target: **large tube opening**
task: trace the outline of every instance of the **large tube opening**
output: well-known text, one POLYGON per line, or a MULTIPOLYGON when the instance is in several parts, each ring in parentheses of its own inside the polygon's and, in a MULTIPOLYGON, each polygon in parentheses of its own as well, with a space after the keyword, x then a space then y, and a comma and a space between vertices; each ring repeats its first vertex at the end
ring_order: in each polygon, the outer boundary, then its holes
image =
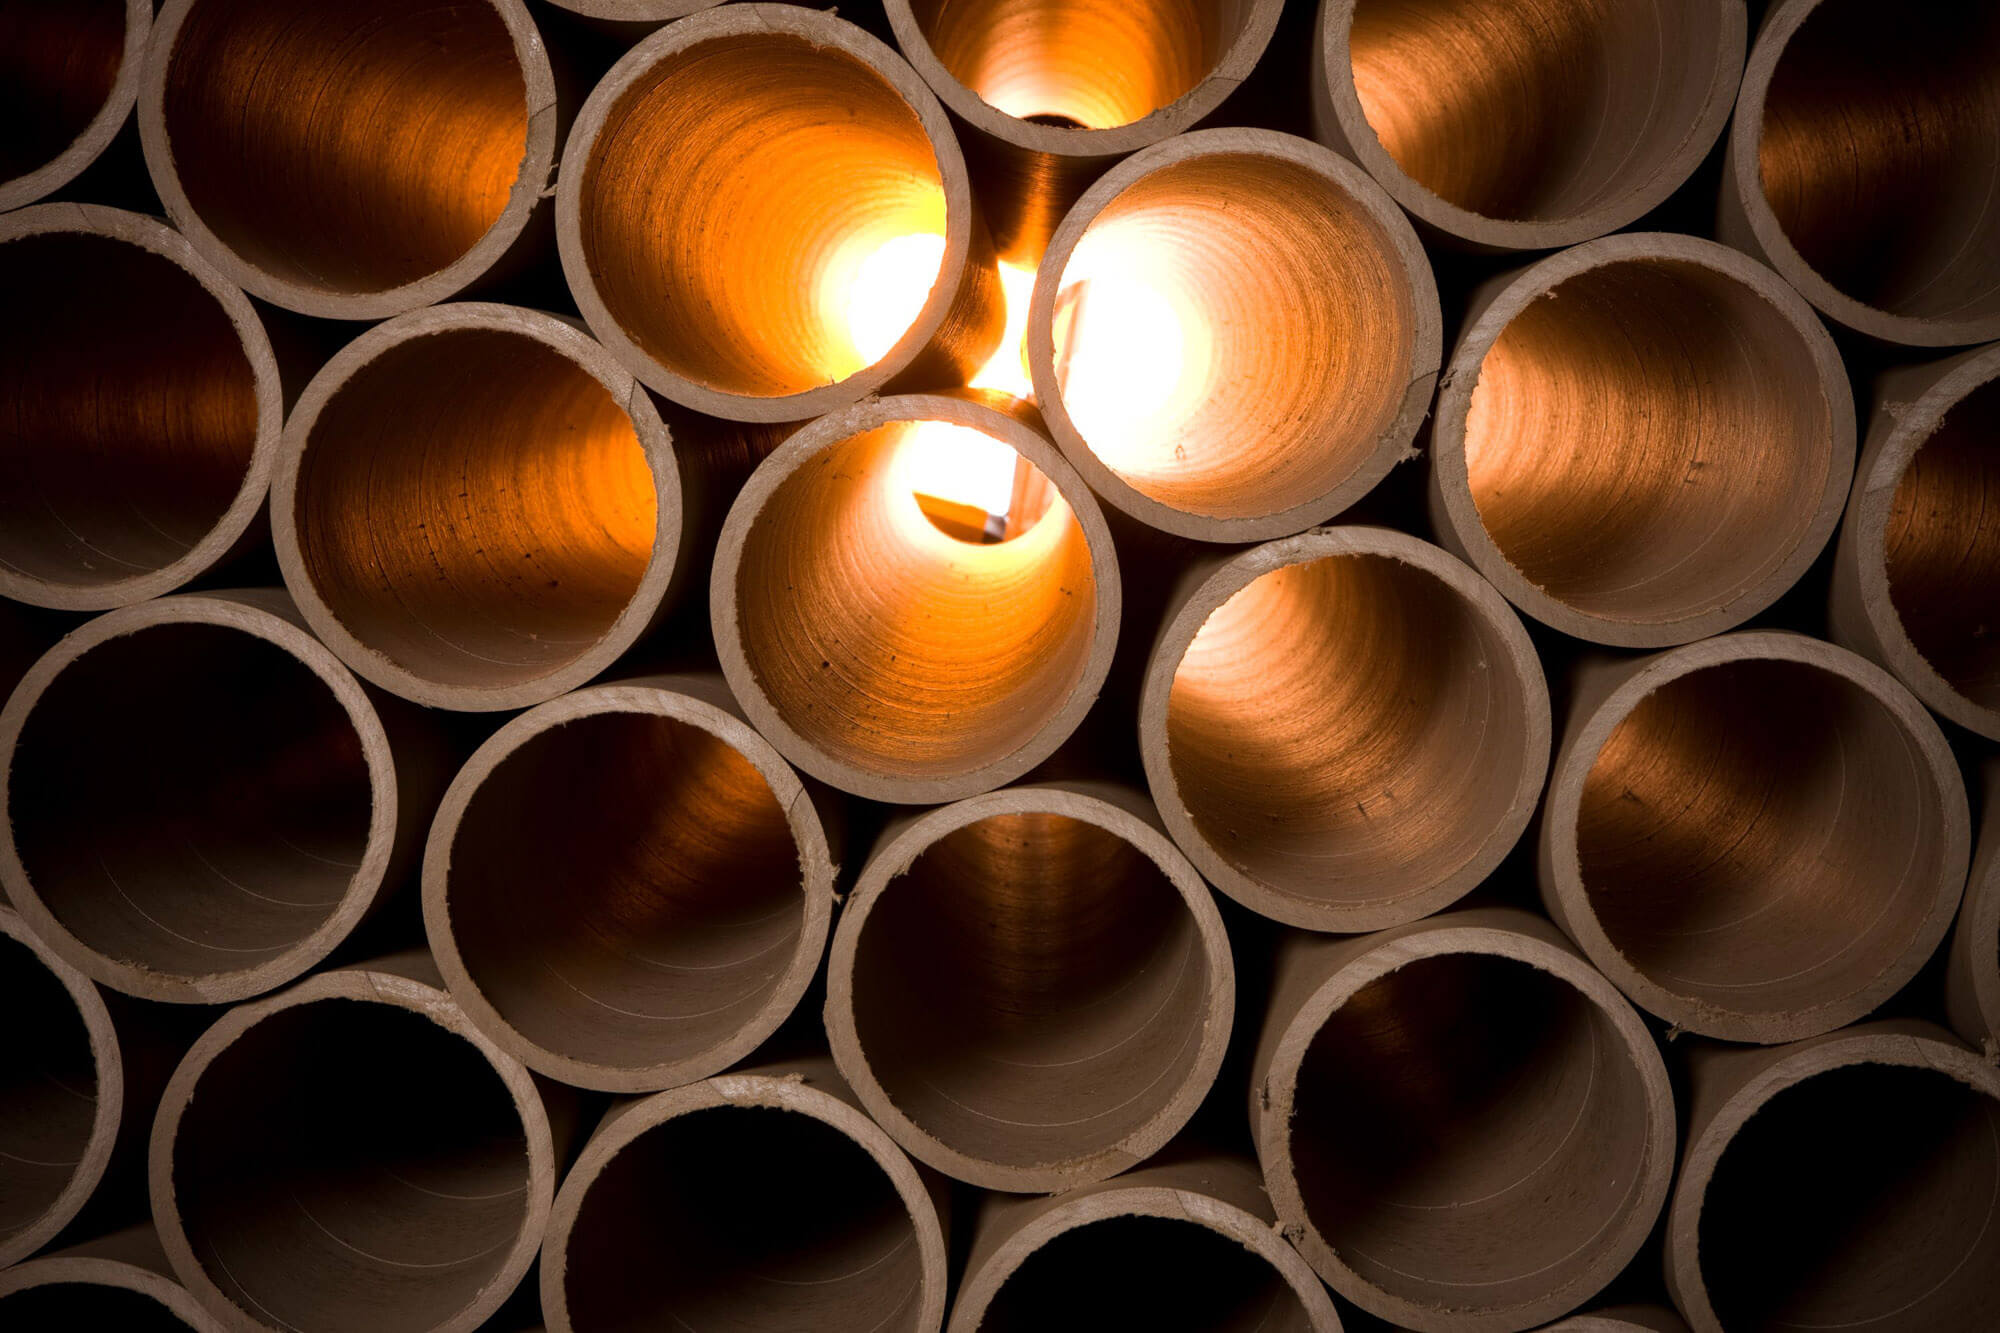
POLYGON ((0 1322, 19 1330, 95 1329, 134 1333, 193 1333, 192 1327, 164 1303, 142 1291, 106 1283, 71 1281, 32 1285, 0 1297, 0 1322))
MULTIPOLYGON (((6 933, 0 933, 0 1013, 9 1016, 8 1058, 0 1064, 0 1251, 41 1224, 70 1188, 88 1152, 99 1116, 99 1072, 91 1035, 73 997, 30 947, 6 933)), ((12 1314, 12 1306, 0 1303, 0 1315, 12 1314)))
POLYGON ((121 70, 127 45, 128 0, 0 0, 0 121, 8 130, 0 139, 0 185, 51 164, 77 140, 106 108, 121 70))

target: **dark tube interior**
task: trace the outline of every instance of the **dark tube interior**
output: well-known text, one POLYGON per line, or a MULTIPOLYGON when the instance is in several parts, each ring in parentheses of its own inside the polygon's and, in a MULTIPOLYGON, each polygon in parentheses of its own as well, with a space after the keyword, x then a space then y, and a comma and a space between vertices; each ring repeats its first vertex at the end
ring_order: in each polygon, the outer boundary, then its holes
POLYGON ((115 1330, 119 1333, 189 1333, 190 1326, 166 1305, 151 1296, 129 1288, 102 1283, 64 1282, 40 1284, 0 1297, 0 1326, 31 1333, 41 1330, 115 1330))
POLYGON ((123 61, 128 7, 124 0, 0 0, 0 123, 8 127, 0 137, 0 182, 10 181, 45 166, 67 149, 88 127, 108 101, 123 61))
POLYGON ((98 1073, 88 1030, 69 992, 33 951, 10 936, 0 935, 0 1013, 7 1016, 6 1060, 0 1062, 0 1242, 11 1241, 43 1218, 68 1186, 86 1150, 97 1115, 98 1073))

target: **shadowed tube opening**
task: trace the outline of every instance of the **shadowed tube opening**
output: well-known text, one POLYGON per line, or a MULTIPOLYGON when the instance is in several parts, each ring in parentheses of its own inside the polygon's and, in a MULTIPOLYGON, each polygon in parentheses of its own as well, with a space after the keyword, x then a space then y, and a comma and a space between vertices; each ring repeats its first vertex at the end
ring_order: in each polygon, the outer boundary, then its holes
POLYGON ((124 58, 128 9, 127 0, 0 0, 0 122, 9 128, 0 138, 0 183, 11 181, 51 163, 82 135, 110 100, 124 58))
POLYGON ((1062 814, 1028 812, 991 815, 945 834, 886 886, 865 920, 853 963, 854 1028, 869 1071, 903 1115, 949 1149, 979 1162, 1026 1169, 1079 1161, 1118 1147, 1167 1111, 1193 1071, 1210 1011, 1210 975, 1202 935, 1187 902, 1150 856, 1107 829, 1062 814))
POLYGON ((303 7, 278 0, 193 0, 167 58, 162 112, 170 170, 203 224, 239 258, 289 285, 336 294, 373 294, 413 283, 457 263, 501 218, 528 159, 527 79, 512 34, 492 3, 410 3, 406 0, 329 0, 303 7))
MULTIPOLYGON (((26 944, 0 933, 0 1012, 9 1016, 8 1058, 0 1064, 0 1247, 36 1226, 55 1207, 79 1170, 97 1123, 100 1076, 90 1034, 71 994, 26 944)), ((12 1316, 14 1306, 0 1303, 0 1316, 12 1316)))
POLYGON ((1664 625, 1729 606, 1776 578, 1813 534, 1834 458, 1834 420, 1811 344, 1770 300, 1733 275, 1681 260, 1635 259, 1607 262, 1564 279, 1510 320, 1481 361, 1465 421, 1464 456, 1477 517, 1502 557, 1538 590, 1577 614, 1622 624, 1664 625))
POLYGON ((428 1330, 466 1309, 495 1278, 526 1220, 530 1168, 526 1133, 510 1090, 476 1046, 418 1013, 390 1004, 329 997, 279 1009, 245 1030, 201 1072, 172 1143, 172 1180, 181 1224, 202 1271, 232 1302, 261 1320, 303 1330, 366 1327, 392 1333, 428 1330))
POLYGON ((192 274, 162 255, 108 235, 46 231, 0 244, 0 307, 11 315, 0 327, 0 566, 21 577, 61 588, 95 589, 152 573, 181 560, 223 520, 246 481, 260 431, 255 374, 240 333, 220 304, 192 274))
POLYGON ((821 1329, 836 1333, 918 1333, 925 1278, 915 1224, 889 1176, 863 1146, 815 1116, 769 1107, 721 1106, 687 1112, 646 1131, 616 1154, 590 1183, 568 1240, 564 1294, 573 1331, 591 1333, 675 1324, 698 1329, 726 1328, 751 1333, 821 1329))
POLYGON ((258 967, 297 947, 334 915, 353 884, 369 844, 374 788, 355 721, 321 677, 291 653, 261 637, 218 624, 151 624, 90 647, 50 681, 26 716, 13 754, 8 796, 16 850, 34 896, 85 947, 115 965, 179 977, 219 976, 258 967))
POLYGON ((1610 1015, 1566 981, 1516 958, 1467 952, 1421 958, 1369 983, 1345 1001, 1316 1033, 1300 1065, 1289 1139, 1294 1171, 1310 1223, 1342 1262, 1370 1286, 1417 1307, 1484 1312, 1504 1311, 1541 1300, 1586 1276, 1599 1250, 1641 1204, 1649 1141, 1648 1095, 1642 1077, 1610 1015))
POLYGON ((191 1327, 166 1305, 142 1291, 106 1283, 86 1282, 40 1283, 0 1297, 0 1323, 19 1330, 88 1329, 117 1330, 121 1333, 188 1333, 191 1327))
POLYGON ((1786 43, 1765 92, 1757 160, 1763 192, 1788 241, 1819 276, 1850 299, 1902 317, 1962 321, 2000 318, 2000 199, 1993 191, 1994 162, 2000 151, 2000 13, 1983 0, 1934 0, 1888 22, 1872 0, 1821 0, 1786 43))
POLYGON ((1947 850, 1944 799, 1918 742, 1886 705, 1847 677, 1805 662, 1739 658, 1674 677, 1641 699, 1607 736, 1583 783, 1576 823, 1576 855, 1589 907, 1617 953, 1638 972, 1675 997, 1732 1015, 1781 1015, 1845 999, 1903 965, 1934 909, 1947 850))
POLYGON ((1897 1333, 1984 1326, 2000 1298, 2000 1101, 1937 1069, 1870 1063, 1834 1068, 1779 1091, 1728 1141, 1705 1193, 1699 1221, 1700 1275, 1721 1326, 1733 1330, 1862 1327, 1897 1333))
POLYGON ((658 517, 657 484, 631 415, 584 366, 538 338, 495 328, 465 326, 425 334, 387 346, 354 370, 321 406, 305 440, 293 498, 300 561, 314 591, 347 633, 422 683, 452 690, 502 690, 539 682, 599 648, 640 591, 653 556, 658 517))

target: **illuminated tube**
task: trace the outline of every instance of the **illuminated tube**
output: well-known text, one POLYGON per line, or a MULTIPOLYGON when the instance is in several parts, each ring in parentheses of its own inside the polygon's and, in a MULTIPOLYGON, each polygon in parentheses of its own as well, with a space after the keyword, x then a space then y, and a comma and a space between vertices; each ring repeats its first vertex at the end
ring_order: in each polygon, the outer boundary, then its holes
POLYGON ((1953 937, 1947 972, 1947 1003, 1952 1026, 1969 1041, 1994 1054, 2000 1054, 2000 759, 1987 759, 1983 769, 1984 808, 1969 882, 1953 937))
POLYGON ((1623 1269, 1644 1242, 1667 1198, 1676 1140, 1673 1094, 1655 1041, 1632 1007, 1541 918, 1511 908, 1452 913, 1356 940, 1291 935, 1282 945, 1255 1062, 1251 1117, 1258 1154, 1283 1232, 1335 1291, 1376 1316, 1421 1333, 1527 1329, 1580 1307, 1623 1269))
POLYGON ((876 801, 938 803, 1001 786, 1050 756, 1089 710, 1110 665, 1122 604, 1118 568, 1103 516, 1079 477, 1035 428, 1033 411, 996 397, 914 395, 870 400, 801 428, 756 468, 724 523, 713 570, 710 607, 722 667, 749 720, 794 764, 828 783, 876 801))
POLYGON ((1749 59, 1730 134, 1719 224, 1721 238, 1765 259, 1831 319, 1875 339, 1917 346, 1963 346, 2000 338, 2000 200, 1993 192, 1994 160, 2000 152, 2000 8, 1968 0, 1914 6, 1887 23, 1876 0, 1781 0, 1770 7, 1749 59))
POLYGON ((207 1310, 235 1330, 356 1328, 380 1324, 392 1311, 394 1328, 471 1331, 500 1305, 527 1271, 542 1240, 573 1116, 568 1097, 534 1081, 526 1069, 478 1033, 446 995, 421 951, 313 976, 286 991, 230 1009, 194 1044, 166 1087, 150 1142, 149 1180, 153 1215, 175 1273, 207 1310))
POLYGON ((1447 906, 1483 880, 1515 844, 1536 808, 1548 763, 1551 723, 1548 689, 1532 644, 1511 608, 1484 580, 1442 550, 1399 532, 1339 526, 1260 546, 1221 563, 1196 567, 1154 646, 1140 704, 1140 753, 1165 826, 1212 884, 1254 911, 1306 929, 1358 932, 1402 924, 1447 906))
POLYGON ((1987 1327, 2000 1294, 2000 1071, 1927 1022, 1878 1022, 1772 1049, 1741 1049, 1698 1044, 1690 1055, 1689 1133, 1666 1229, 1666 1277, 1675 1302, 1695 1333, 1766 1333, 1799 1328, 1865 1328, 1891 1333, 1987 1327))
POLYGON ((1339 1333, 1340 1321, 1323 1284, 1274 1227, 1274 1215, 1253 1162, 1230 1156, 1187 1153, 1104 1182, 1049 1197, 984 1196, 979 1202, 966 1272, 953 1306, 950 1333, 1023 1333, 1055 1327, 1253 1329, 1274 1333, 1339 1333))
POLYGON ((98 158, 126 122, 137 96, 141 67, 153 21, 152 0, 14 0, 0 4, 0 88, 5 90, 8 130, 0 139, 0 213, 31 204, 71 182, 98 158))
POLYGON ((169 592, 212 568, 262 534, 261 516, 284 412, 279 370, 263 326, 251 303, 173 230, 150 218, 109 208, 67 203, 36 206, 0 217, 0 307, 10 315, 0 329, 0 596, 67 611, 108 610, 169 592))
POLYGON ((113 1329, 136 1333, 225 1333, 225 1326, 201 1306, 174 1277, 151 1224, 142 1224, 0 1271, 0 1323, 15 1329, 113 1329))
POLYGON ((1190 129, 1215 110, 1255 68, 1277 25, 1283 0, 1255 0, 1229 5, 1170 0, 886 0, 886 12, 900 48, 966 131, 965 149, 999 253, 1012 262, 1034 265, 1064 213, 1095 178, 1123 156, 1190 129))
POLYGON ((833 908, 834 854, 814 799, 777 752, 748 726, 719 676, 649 677, 570 693, 509 722, 472 756, 447 793, 432 828, 423 879, 425 917, 434 954, 452 992, 474 1023, 533 1069, 573 1085, 629 1092, 671 1087, 722 1071, 762 1043, 795 1007, 821 961, 833 908))
POLYGON ((648 396, 599 344, 556 317, 505 306, 467 302, 412 313, 370 329, 335 355, 307 387, 289 418, 272 486, 273 533, 283 577, 311 627, 359 674, 382 688, 428 706, 473 711, 511 709, 542 702, 591 679, 637 641, 662 612, 682 546, 681 486, 666 427, 648 396))
POLYGON ((1313 82, 1315 134, 1362 164, 1406 210, 1450 242, 1477 250, 1544 250, 1574 244, 1625 227, 1665 201, 1701 163, 1729 120, 1743 70, 1748 23, 1743 0, 1321 0, 1313 82))
POLYGON ((1910 980, 1943 940, 1966 882, 1970 833, 1965 787, 1945 739, 1921 704, 1884 671, 1833 645, 1786 632, 1742 632, 1644 658, 1581 663, 1545 806, 1540 852, 1542 896, 1551 914, 1604 973, 1641 1007, 1680 1028, 1731 1041, 1782 1042, 1826 1032, 1866 1015, 1910 980))
POLYGON ((864 1115, 824 1056, 791 1064, 758 1066, 626 1104, 608 1116, 565 1178, 539 1265, 542 1308, 550 1333, 601 1333, 665 1323, 746 1333, 937 1333, 947 1305, 947 1251, 933 1188, 882 1130, 864 1115))
POLYGON ((1157 827, 1150 806, 1136 794, 1103 784, 1031 784, 969 799, 893 825, 878 842, 844 908, 829 958, 825 1019, 834 1057, 866 1109, 911 1155, 948 1175, 994 1190, 1047 1193, 1100 1180, 1147 1160, 1184 1126, 1215 1079, 1230 1034, 1235 976, 1228 942, 1205 883, 1157 827))
POLYGON ((901 57, 867 33, 829 14, 789 5, 731 3, 670 24, 634 47, 592 92, 568 141, 555 207, 562 263, 579 309, 597 336, 644 382, 670 399, 714 416, 743 421, 802 421, 888 388, 962 385, 987 360, 1001 335, 1005 312, 990 242, 975 215, 966 169, 943 109, 901 57))
POLYGON ((1330 518, 1366 493, 1404 457, 1429 406, 1442 349, 1438 300, 1428 261, 1407 221, 1381 188, 1350 162, 1309 141, 1264 130, 1199 131, 1156 145, 1117 165, 1086 192, 1059 226, 1041 263, 1026 330, 1035 393, 1052 435, 1097 494, 1147 524, 1202 541, 1242 542, 1288 535, 1330 518))
POLYGON ((2000 398, 2000 347, 1988 347, 1940 362, 1890 371, 1877 384, 1875 409, 1840 539, 1833 583, 1830 625, 1837 640, 1885 666, 1940 715, 1984 737, 2000 741, 2000 637, 1992 623, 2000 579, 2000 398))
POLYGON ((1854 466, 1855 422, 1849 382, 1837 349, 1810 307, 1765 267, 1724 246, 1688 236, 1638 233, 1603 238, 1552 256, 1480 288, 1440 389, 1433 434, 1432 510, 1442 537, 1525 613, 1573 637, 1625 647, 1663 647, 1729 630, 1768 606, 1806 571, 1837 526, 1854 466))
POLYGON ((31 668, 0 713, 0 881, 35 933, 67 962, 106 986, 146 999, 190 1003, 229 1003, 269 990, 322 961, 375 906, 379 892, 413 866, 444 776, 437 739, 417 710, 369 694, 305 628, 288 599, 276 589, 168 597, 97 617, 66 637, 31 668))

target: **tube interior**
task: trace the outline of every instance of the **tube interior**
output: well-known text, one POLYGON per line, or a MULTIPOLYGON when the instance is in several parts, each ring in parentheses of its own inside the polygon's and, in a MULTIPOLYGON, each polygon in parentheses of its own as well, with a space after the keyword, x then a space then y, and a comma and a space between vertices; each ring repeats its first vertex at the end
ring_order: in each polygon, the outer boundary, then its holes
POLYGON ((1397 420, 1412 375, 1417 313, 1410 278, 1383 225, 1332 180, 1300 164, 1252 153, 1216 153, 1173 162, 1136 181, 1109 201, 1083 232, 1061 273, 1054 318, 1055 375, 1064 409, 1091 451, 1127 484, 1160 504, 1214 518, 1261 516, 1314 500, 1347 479, 1376 452, 1381 435, 1397 420))
POLYGON ((802 1113, 763 1107, 723 1106, 681 1115, 645 1132, 613 1157, 589 1187, 568 1240, 565 1293, 571 1327, 579 1333, 671 1326, 761 1333, 821 1328, 836 1333, 915 1333, 922 1307, 924 1275, 915 1224, 891 1180, 866 1150, 831 1125, 802 1113))
POLYGON ((1783 1090, 1757 1111, 1725 1149, 1703 1201, 1699 1234, 1702 1277, 1721 1325, 1733 1330, 1841 1327, 1909 1333, 1987 1325, 2000 1295, 2000 1103, 1941 1071, 1897 1065, 1861 1064, 1826 1071, 1783 1090))
POLYGON ((1872 0, 1822 0, 1789 40, 1768 83, 1758 158, 1764 194, 1791 244, 1821 277, 1850 298, 1902 317, 1989 321, 2000 315, 2000 197, 1992 188, 1996 157, 2000 157, 2000 11, 1981 0, 1934 0, 1888 22, 1872 0))
POLYGON ((1000 1287, 979 1326, 981 1333, 1039 1333, 1050 1329, 1130 1328, 1166 1333, 1309 1333, 1313 1326, 1302 1301, 1269 1262, 1237 1241, 1195 1221, 1162 1217, 1126 1215, 1100 1219, 1061 1233, 1031 1253, 1000 1287))
POLYGON ((1462 953, 1420 958, 1366 985, 1335 1011, 1313 1039, 1299 1072, 1290 1143, 1297 1180, 1311 1223, 1348 1268, 1379 1289, 1424 1307, 1499 1310, 1536 1300, 1578 1278, 1637 1206, 1649 1147, 1644 1083, 1610 1018, 1570 984, 1525 962, 1490 954, 1462 953))
POLYGON ((855 326, 875 323, 878 312, 854 308, 877 298, 884 264, 895 267, 910 238, 945 235, 946 202, 941 168, 921 121, 894 86, 853 55, 787 33, 765 32, 716 38, 664 57, 626 91, 609 113, 584 165, 579 210, 584 261, 609 315, 648 356, 682 377, 720 392, 769 397, 791 395, 844 379, 879 359, 915 318, 937 277, 944 250, 921 249, 931 267, 914 275, 916 299, 884 346, 866 346, 855 326))
POLYGON ((212 976, 256 967, 295 947, 327 920, 348 891, 367 848, 373 808, 372 781, 352 719, 324 681, 297 659, 265 639, 213 624, 180 623, 146 627, 93 646, 52 681, 24 723, 13 759, 9 792, 17 852, 36 895, 63 926, 91 950, 116 962, 174 976, 212 976))
POLYGON ((1074 1160, 1117 1146, 1163 1112, 1192 1069, 1208 1015, 1209 974, 1199 930, 1185 901, 1150 857, 1112 832, 1069 816, 1036 812, 988 816, 939 838, 886 887, 869 915, 854 961, 855 1024, 869 1067, 899 1109, 928 1134, 968 1157, 1021 1169, 1074 1160))
POLYGON ((188 1333, 190 1326, 165 1304, 140 1291, 104 1283, 67 1282, 36 1284, 0 1298, 0 1324, 21 1330, 90 1329, 118 1330, 122 1333, 188 1333))
POLYGON ((911 488, 912 465, 930 445, 921 434, 936 423, 897 422, 862 433, 823 450, 796 469, 768 498, 745 538, 738 575, 741 643, 747 662, 773 706, 802 738, 843 763, 904 778, 947 777, 1001 761, 1027 744, 1075 691, 1088 665, 1096 631, 1096 584, 1088 538, 1060 495, 1025 533, 997 545, 977 545, 947 535, 927 518, 911 488))
POLYGON ((1584 890, 1611 944, 1640 972, 1671 993, 1733 1013, 1779 1014, 1850 996, 1899 964, 1935 904, 1945 851, 1943 804, 1924 756, 1884 705, 1852 681, 1824 669, 1791 661, 1738 659, 1679 676, 1646 696, 1612 731, 1588 772, 1577 818, 1577 853, 1584 890))
MULTIPOLYGON (((9 936, 0 934, 0 1012, 9 1015, 8 1057, 0 1066, 0 1242, 11 1241, 45 1217, 72 1180, 88 1146, 98 1109, 98 1073, 89 1033, 72 997, 30 948, 9 936)), ((0 1304, 0 1315, 12 1308, 0 1304)))
POLYGON ((497 329, 457 328, 395 344, 355 371, 318 412, 300 464, 294 501, 300 553, 312 585, 341 624, 361 642, 425 681, 469 690, 524 685, 564 668, 599 644, 636 596, 652 555, 658 518, 655 480, 630 416, 604 385, 581 366, 538 339, 497 329))
POLYGON ((1984 383, 1954 405, 1937 431, 1919 447, 1898 482, 1883 542, 1892 604, 1914 646, 1955 690, 1982 708, 2000 709, 2000 626, 1990 623, 1995 591, 2000 585, 2000 427, 2000 378, 1984 383))
POLYGON ((759 771, 724 740, 687 722, 642 712, 590 715, 541 733, 507 756, 482 783, 466 811, 452 849, 448 903, 459 954, 477 987, 511 1025, 544 1049, 607 1066, 637 1068, 693 1057, 730 1038, 766 1004, 791 963, 805 916, 799 855, 783 810, 759 771))
POLYGON ((1771 302, 1729 275, 1684 261, 1641 259, 1607 263, 1567 278, 1512 318, 1481 362, 1466 420, 1464 448, 1470 488, 1482 524, 1504 558, 1541 591, 1581 614, 1630 624, 1664 624, 1722 608, 1774 575, 1810 535, 1833 462, 1831 409, 1808 343, 1771 302))
POLYGON ((1436 576, 1391 556, 1334 556, 1280 568, 1257 578, 1209 616, 1175 671, 1167 712, 1168 755, 1181 803, 1211 849, 1243 874, 1280 892, 1323 905, 1355 906, 1388 902, 1444 881, 1474 858, 1511 811, 1528 745, 1526 703, 1497 632, 1436 576))
POLYGON ((183 1115, 173 1149, 173 1183, 187 1239, 204 1271, 232 1302, 267 1322, 300 1330, 367 1328, 399 1333, 431 1329, 464 1309, 494 1280, 526 1220, 530 1167, 524 1127, 512 1095, 477 1047, 413 1011, 382 1003, 323 998, 280 1010, 253 1025, 210 1063, 183 1115))
POLYGON ((193 276, 163 256, 109 236, 46 232, 0 244, 0 342, 0 565, 29 578, 77 588, 96 587, 156 571, 181 558, 215 528, 243 487, 258 437, 259 416, 254 373, 236 328, 214 298, 193 276))
POLYGON ((0 0, 0 121, 9 127, 0 138, 0 182, 11 181, 45 166, 66 151, 106 106, 123 62, 127 13, 126 0, 0 0))
POLYGON ((1604 207, 1655 179, 1685 146, 1715 88, 1725 5, 1684 0, 1356 0, 1350 38, 1352 77, 1363 112, 1383 147, 1407 176, 1453 205, 1484 217, 1525 222, 1560 221, 1604 207))
POLYGON ((246 261, 291 284, 338 294, 368 294, 412 283, 456 263, 499 221, 526 163, 529 123, 526 80, 511 34, 489 2, 412 4, 405 0, 326 0, 304 7, 281 0, 201 0, 191 7, 175 41, 165 83, 163 111, 175 172, 192 208, 221 241, 246 261))

